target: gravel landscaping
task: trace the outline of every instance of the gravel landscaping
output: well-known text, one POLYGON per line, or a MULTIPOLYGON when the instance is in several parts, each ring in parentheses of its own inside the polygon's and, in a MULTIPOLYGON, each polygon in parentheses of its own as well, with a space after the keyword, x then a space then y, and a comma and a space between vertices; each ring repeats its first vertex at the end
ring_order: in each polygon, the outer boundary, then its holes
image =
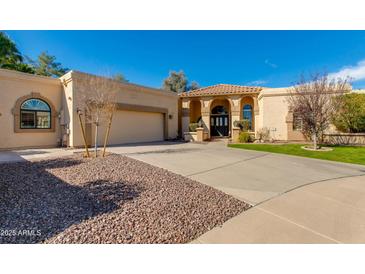
POLYGON ((110 155, 105 158, 83 159, 78 155, 69 157, 28 162, 0 164, 0 243, 187 243, 216 226, 221 225, 227 220, 249 208, 249 205, 210 187, 176 174, 121 155, 110 155))

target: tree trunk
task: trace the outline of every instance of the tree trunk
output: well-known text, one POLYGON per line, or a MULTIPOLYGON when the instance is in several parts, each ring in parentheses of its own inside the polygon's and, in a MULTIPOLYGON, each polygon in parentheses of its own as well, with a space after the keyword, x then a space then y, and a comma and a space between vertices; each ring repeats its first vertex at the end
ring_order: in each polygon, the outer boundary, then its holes
POLYGON ((86 139, 85 132, 81 117, 81 115, 78 111, 78 114, 80 125, 82 132, 83 139, 84 143, 85 150, 86 152, 86 156, 89 158, 90 157, 88 149, 87 141, 86 139))
POLYGON ((313 146, 314 150, 317 150, 317 136, 314 132, 313 137, 313 146))
POLYGON ((109 118, 109 121, 106 134, 105 136, 104 143, 103 152, 102 157, 105 157, 106 148, 110 132, 111 125, 113 116, 113 114, 112 112, 109 118))
POLYGON ((98 138, 98 123, 96 123, 95 128, 95 158, 97 158, 97 154, 98 144, 97 142, 98 138))

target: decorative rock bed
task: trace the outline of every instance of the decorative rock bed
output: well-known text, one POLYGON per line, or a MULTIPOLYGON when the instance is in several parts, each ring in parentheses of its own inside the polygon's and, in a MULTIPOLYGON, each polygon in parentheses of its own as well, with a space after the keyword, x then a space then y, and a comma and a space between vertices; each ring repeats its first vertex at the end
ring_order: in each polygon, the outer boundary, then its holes
POLYGON ((316 149, 312 148, 314 147, 308 146, 302 146, 301 148, 305 150, 311 151, 322 152, 326 152, 334 150, 332 149, 334 148, 326 147, 320 147, 316 149))
POLYGON ((249 205, 210 187, 176 174, 124 156, 110 154, 107 158, 83 159, 78 155, 71 157, 20 163, 0 164, 0 243, 187 243, 216 226, 222 225, 225 221, 249 208, 249 205))

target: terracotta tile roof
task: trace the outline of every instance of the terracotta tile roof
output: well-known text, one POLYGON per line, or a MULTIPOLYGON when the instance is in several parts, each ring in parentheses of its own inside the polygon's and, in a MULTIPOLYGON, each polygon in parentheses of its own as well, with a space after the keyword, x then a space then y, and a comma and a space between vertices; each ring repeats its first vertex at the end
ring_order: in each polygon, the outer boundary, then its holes
POLYGON ((215 85, 191 91, 192 92, 185 92, 180 94, 181 97, 187 97, 204 96, 225 95, 241 94, 250 93, 259 93, 263 88, 264 87, 248 86, 233 85, 227 84, 219 84, 215 85))

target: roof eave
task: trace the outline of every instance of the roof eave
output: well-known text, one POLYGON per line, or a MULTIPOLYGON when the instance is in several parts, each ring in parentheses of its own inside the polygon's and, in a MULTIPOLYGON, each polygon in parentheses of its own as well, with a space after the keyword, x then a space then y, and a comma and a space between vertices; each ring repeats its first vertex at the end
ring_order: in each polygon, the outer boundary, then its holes
POLYGON ((251 92, 245 92, 229 93, 225 93, 207 94, 180 94, 180 97, 184 98, 201 97, 205 97, 222 96, 240 95, 247 95, 258 94, 261 92, 259 91, 255 91, 251 92))

